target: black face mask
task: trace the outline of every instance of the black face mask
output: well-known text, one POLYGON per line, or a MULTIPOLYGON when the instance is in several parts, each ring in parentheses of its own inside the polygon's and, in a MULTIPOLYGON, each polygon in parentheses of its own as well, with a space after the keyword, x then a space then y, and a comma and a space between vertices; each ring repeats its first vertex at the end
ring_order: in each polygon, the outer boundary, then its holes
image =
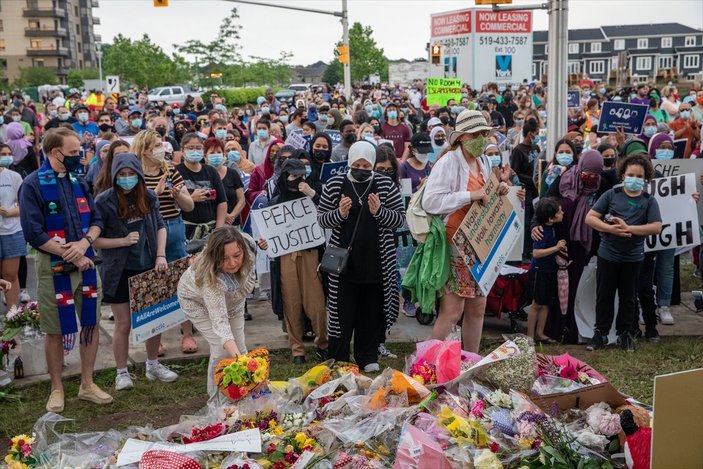
POLYGON ((356 181, 360 182, 364 182, 371 178, 372 172, 371 170, 363 169, 351 168, 350 171, 351 175, 356 181))
POLYGON ((100 131, 103 132, 113 131, 114 129, 114 127, 112 125, 105 123, 99 126, 100 131))
POLYGON ((584 147, 583 143, 574 143, 574 145, 576 153, 574 154, 579 155, 582 153, 584 147))
POLYGON ((344 138, 346 144, 350 146, 356 141, 356 135, 353 133, 348 133, 344 138))
POLYGON ((202 111, 204 107, 204 105, 202 104, 198 104, 197 103, 196 108, 198 111, 202 111))
POLYGON ((443 117, 440 117, 440 122, 441 120, 442 125, 447 125, 449 122, 449 117, 445 116, 441 116, 443 117))
POLYGON ((64 157, 62 163, 67 171, 71 173, 75 172, 79 168, 80 164, 81 156, 79 155, 64 155, 61 153, 64 157))
POLYGON ((298 191, 298 187, 301 182, 302 182, 302 178, 297 178, 293 180, 286 180, 286 184, 288 189, 292 191, 298 191))
POLYGON ((445 139, 435 139, 434 141, 435 145, 440 146, 441 146, 445 143, 445 139))
POLYGON ((166 133, 166 128, 162 127, 158 127, 155 129, 158 134, 163 137, 166 133))
POLYGON ((613 157, 609 157, 611 158, 604 158, 603 161, 604 167, 608 167, 608 168, 613 166, 615 162, 615 158, 613 157))
POLYGON ((381 126, 379 125, 374 125, 372 126, 374 130, 374 131, 376 134, 380 134, 381 128, 381 126))
POLYGON ((323 150, 314 150, 312 155, 314 159, 320 162, 325 161, 327 158, 328 152, 323 150))

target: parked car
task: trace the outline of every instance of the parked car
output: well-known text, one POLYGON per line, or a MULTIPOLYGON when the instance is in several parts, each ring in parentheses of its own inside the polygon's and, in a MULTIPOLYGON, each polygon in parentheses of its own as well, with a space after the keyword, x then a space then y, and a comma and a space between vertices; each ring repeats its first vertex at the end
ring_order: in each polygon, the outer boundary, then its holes
POLYGON ((285 102, 290 106, 294 105, 295 95, 296 97, 296 91, 290 90, 282 90, 275 93, 275 97, 281 102, 285 102))
POLYGON ((303 84, 292 84, 287 88, 290 90, 294 91, 298 93, 302 92, 306 92, 310 89, 310 85, 302 83, 303 84))
POLYGON ((172 86, 156 88, 149 91, 148 96, 149 102, 157 102, 161 101, 167 104, 172 104, 177 103, 182 106, 185 102, 188 95, 194 97, 201 95, 201 92, 194 90, 191 86, 183 85, 184 86, 179 85, 177 86, 172 86))

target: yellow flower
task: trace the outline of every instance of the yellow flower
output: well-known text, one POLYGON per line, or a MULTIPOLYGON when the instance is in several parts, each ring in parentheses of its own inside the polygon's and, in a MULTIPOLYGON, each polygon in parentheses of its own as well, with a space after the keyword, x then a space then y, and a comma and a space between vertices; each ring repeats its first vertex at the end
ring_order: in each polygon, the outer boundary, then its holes
POLYGON ((256 461, 258 465, 262 467, 264 469, 269 469, 272 465, 271 461, 264 459, 263 458, 256 461))
POLYGON ((270 429, 268 433, 269 433, 276 436, 280 435, 284 433, 282 428, 280 426, 276 426, 271 429, 270 429))
POLYGON ((523 449, 529 449, 531 448, 534 441, 534 439, 524 438, 520 438, 518 441, 519 446, 523 449))
POLYGON ((259 383, 265 380, 267 370, 263 367, 259 367, 253 374, 253 378, 254 383, 259 383))
POLYGON ((316 445, 316 441, 314 439, 310 438, 307 438, 302 446, 303 447, 313 447, 316 445))
POLYGON ((276 422, 274 419, 272 419, 268 422, 269 428, 271 428, 275 427, 277 423, 276 422))
POLYGON ((478 469, 500 469, 504 468, 497 456, 488 449, 484 449, 479 455, 474 458, 474 466, 478 469))
POLYGON ((296 434, 294 439, 298 444, 298 445, 302 447, 304 443, 307 439, 308 438, 306 434, 302 432, 300 432, 296 434))
POLYGON ((424 385, 425 383, 423 378, 419 375, 413 375, 412 378, 419 382, 419 383, 424 385))
POLYGON ((28 467, 26 464, 19 461, 12 459, 9 455, 5 457, 5 461, 7 464, 7 468, 10 469, 28 469, 28 467))

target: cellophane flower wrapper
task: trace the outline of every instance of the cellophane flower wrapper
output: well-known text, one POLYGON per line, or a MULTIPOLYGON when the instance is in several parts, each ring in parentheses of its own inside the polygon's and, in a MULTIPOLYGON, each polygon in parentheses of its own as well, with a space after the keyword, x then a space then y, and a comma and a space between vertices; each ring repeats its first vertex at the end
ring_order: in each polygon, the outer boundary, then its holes
POLYGON ((323 384, 309 394, 305 400, 303 407, 309 412, 327 416, 335 414, 341 411, 347 403, 347 399, 358 394, 358 390, 355 375, 351 373, 347 373, 341 377, 323 384))
POLYGON ((416 351, 406 359, 404 372, 426 386, 442 384, 452 380, 459 376, 462 370, 462 364, 465 363, 469 366, 479 361, 481 356, 461 350, 461 340, 444 340, 431 339, 416 344, 416 351))
POLYGON ((387 368, 379 376, 375 378, 368 390, 366 396, 366 407, 370 409, 381 409, 389 406, 398 407, 404 407, 417 404, 430 394, 429 390, 411 377, 399 371, 387 368))
POLYGON ((476 377, 480 380, 488 383, 499 389, 508 390, 512 389, 523 392, 530 392, 535 381, 537 372, 536 363, 536 355, 533 341, 528 337, 521 334, 511 336, 505 336, 505 338, 513 342, 520 352, 503 360, 488 364, 477 371, 476 377))
POLYGON ((567 353, 558 356, 542 354, 537 354, 537 368, 538 376, 554 376, 573 381, 581 385, 586 386, 595 385, 600 383, 607 382, 606 378, 588 364, 578 359, 571 356, 567 353))
POLYGON ((584 385, 572 380, 550 375, 542 375, 536 379, 533 385, 532 392, 538 395, 545 395, 557 393, 566 393, 586 387, 584 385))
POLYGON ((214 379, 220 390, 225 396, 234 401, 238 401, 254 390, 265 385, 268 379, 270 366, 269 359, 268 350, 260 348, 240 356, 221 360, 216 367, 214 379))

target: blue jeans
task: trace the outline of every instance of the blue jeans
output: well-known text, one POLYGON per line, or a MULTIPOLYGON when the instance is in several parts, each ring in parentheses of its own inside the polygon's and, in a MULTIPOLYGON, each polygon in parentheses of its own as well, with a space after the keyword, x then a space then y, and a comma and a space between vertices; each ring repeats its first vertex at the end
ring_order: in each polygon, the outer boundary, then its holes
POLYGON ((662 250, 657 252, 655 270, 657 306, 670 306, 672 294, 674 277, 674 271, 675 249, 662 250))
POLYGON ((166 253, 167 262, 172 262, 187 256, 185 248, 185 224, 180 216, 168 220, 164 220, 167 232, 166 253))

